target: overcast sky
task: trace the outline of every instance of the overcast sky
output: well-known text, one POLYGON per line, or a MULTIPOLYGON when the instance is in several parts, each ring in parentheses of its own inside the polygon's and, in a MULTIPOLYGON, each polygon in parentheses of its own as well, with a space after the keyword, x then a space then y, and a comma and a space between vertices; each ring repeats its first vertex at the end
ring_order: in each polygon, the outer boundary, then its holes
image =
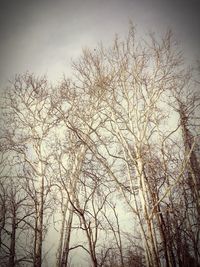
POLYGON ((17 73, 22 73, 28 70, 40 75, 47 74, 50 80, 54 82, 60 78, 63 73, 68 74, 70 67, 70 58, 76 58, 81 52, 81 48, 87 46, 93 48, 99 41, 103 41, 106 46, 113 38, 116 32, 123 36, 127 32, 130 19, 137 25, 140 34, 144 34, 150 30, 160 34, 164 32, 167 28, 171 28, 180 42, 189 60, 200 58, 200 0, 91 0, 5 0, 1 1, 0 14, 0 86, 3 87, 8 79, 17 73))
POLYGON ((200 59, 200 0, 0 0, 0 90, 6 86, 8 79, 12 78, 14 74, 26 72, 27 71, 36 73, 38 75, 47 74, 50 81, 55 82, 61 78, 63 73, 67 74, 70 70, 70 60, 79 56, 83 47, 87 46, 93 49, 100 40, 106 45, 112 41, 116 32, 123 37, 128 31, 129 20, 136 24, 140 35, 147 33, 150 30, 160 35, 165 32, 168 28, 171 28, 185 53, 188 61, 200 59))

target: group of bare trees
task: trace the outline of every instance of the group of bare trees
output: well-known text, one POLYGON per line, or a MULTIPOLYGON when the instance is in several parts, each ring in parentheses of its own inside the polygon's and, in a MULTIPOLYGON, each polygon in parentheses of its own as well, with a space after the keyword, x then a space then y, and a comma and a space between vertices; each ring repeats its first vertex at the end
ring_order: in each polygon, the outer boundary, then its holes
POLYGON ((2 103, 0 190, 0 258, 1 266, 44 266, 46 254, 44 242, 53 243, 55 248, 49 260, 55 266, 62 267, 73 266, 73 259, 81 256, 84 266, 126 267, 131 266, 166 267, 179 266, 200 266, 200 174, 199 119, 198 72, 194 69, 187 69, 170 31, 159 41, 152 33, 144 40, 137 40, 135 29, 131 26, 127 37, 124 41, 116 37, 111 48, 106 48, 100 45, 93 51, 85 49, 81 57, 72 64, 73 77, 69 79, 65 78, 58 86, 51 86, 45 77, 38 78, 28 73, 17 76, 6 91, 2 103), (57 229, 57 243, 51 236, 52 227, 57 229))

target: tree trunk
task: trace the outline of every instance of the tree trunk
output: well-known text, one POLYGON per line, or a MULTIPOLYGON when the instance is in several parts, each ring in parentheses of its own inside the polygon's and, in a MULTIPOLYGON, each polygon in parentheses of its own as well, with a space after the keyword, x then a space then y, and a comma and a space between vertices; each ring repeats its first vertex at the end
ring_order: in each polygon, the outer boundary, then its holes
POLYGON ((63 249, 62 250, 63 246, 64 234, 65 230, 66 216, 68 208, 68 202, 69 204, 68 200, 67 200, 64 206, 64 208, 62 216, 62 223, 61 227, 60 236, 59 245, 57 251, 57 267, 60 267, 61 265, 61 261, 63 249))
POLYGON ((16 235, 16 212, 15 207, 13 207, 13 211, 12 224, 12 228, 11 237, 10 246, 9 261, 9 267, 14 267, 15 265, 15 249, 16 239, 15 241, 16 235))
POLYGON ((36 214, 36 220, 35 239, 35 243, 34 260, 34 267, 41 267, 42 263, 42 251, 43 233, 43 219, 44 201, 44 179, 42 176, 39 199, 35 200, 37 201, 36 214))
POLYGON ((70 210, 69 213, 69 217, 67 222, 66 223, 65 236, 63 248, 62 252, 62 256, 61 260, 60 267, 67 267, 68 263, 69 247, 70 244, 71 230, 73 218, 73 210, 70 210))
POLYGON ((152 223, 149 218, 148 198, 147 186, 145 180, 145 176, 142 159, 140 155, 140 153, 138 153, 137 162, 137 166, 136 170, 139 181, 140 188, 139 189, 139 193, 142 211, 144 220, 145 220, 146 226, 146 236, 144 239, 146 243, 145 248, 146 249, 148 249, 147 256, 148 254, 148 263, 149 267, 158 267, 160 266, 158 253, 157 252, 154 235, 152 227, 152 223))

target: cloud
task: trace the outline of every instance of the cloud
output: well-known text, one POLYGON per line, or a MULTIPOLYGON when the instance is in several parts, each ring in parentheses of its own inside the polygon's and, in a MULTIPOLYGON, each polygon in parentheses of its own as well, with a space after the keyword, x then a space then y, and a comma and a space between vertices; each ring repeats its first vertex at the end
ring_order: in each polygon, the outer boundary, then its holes
POLYGON ((97 1, 87 0, 83 1, 79 0, 72 1, 57 0, 59 1, 47 0, 39 1, 23 0, 14 1, 3 1, 1 6, 0 27, 0 39, 1 37, 0 50, 1 63, 0 70, 0 80, 4 82, 15 73, 22 72, 28 70, 42 74, 46 72, 51 74, 52 79, 58 77, 60 72, 64 72, 67 68, 66 64, 70 62, 70 58, 79 55, 83 46, 93 46, 98 42, 102 40, 107 46, 116 32, 123 36, 127 33, 128 23, 129 19, 138 25, 138 29, 141 35, 150 30, 160 33, 171 27, 180 41, 193 57, 199 56, 199 46, 200 36, 199 31, 200 25, 199 16, 200 2, 195 0, 189 1, 183 1, 137 0, 123 0, 97 1))

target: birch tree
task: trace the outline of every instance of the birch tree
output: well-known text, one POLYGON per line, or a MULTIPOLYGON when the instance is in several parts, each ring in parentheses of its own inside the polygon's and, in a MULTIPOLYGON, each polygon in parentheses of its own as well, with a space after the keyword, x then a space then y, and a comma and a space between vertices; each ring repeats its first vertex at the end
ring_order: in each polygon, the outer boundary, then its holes
POLYGON ((48 198, 52 182, 51 168, 49 163, 51 158, 51 155, 49 149, 50 136, 57 119, 51 114, 51 100, 49 96, 50 88, 45 78, 37 78, 27 73, 27 74, 16 76, 5 96, 5 101, 4 116, 6 128, 5 129, 4 141, 7 143, 11 154, 16 154, 16 170, 23 182, 24 188, 31 199, 34 211, 34 225, 32 225, 34 232, 34 266, 41 266, 42 262, 42 244, 45 236, 44 231, 45 218, 48 205, 48 198))
POLYGON ((91 266, 146 266, 150 267, 195 266, 200 264, 199 237, 199 187, 200 158, 199 153, 199 98, 193 89, 196 82, 192 74, 193 70, 187 70, 181 54, 170 30, 161 39, 151 33, 144 39, 139 39, 134 27, 130 25, 127 37, 122 41, 117 35, 111 46, 106 48, 101 44, 93 50, 84 49, 81 57, 72 63, 73 75, 70 79, 65 78, 55 89, 51 87, 45 77, 40 78, 27 74, 16 76, 4 98, 3 116, 4 124, 1 138, 2 164, 0 174, 7 170, 4 166, 8 155, 14 171, 6 175, 19 182, 9 188, 0 180, 1 192, 0 197, 1 205, 0 236, 1 250, 4 245, 5 257, 10 266, 15 266, 24 260, 32 262, 35 267, 41 266, 44 258, 43 244, 51 215, 56 219, 55 227, 59 226, 59 239, 56 257, 56 267, 66 267, 70 265, 70 253, 81 248, 88 253, 91 266), (15 248, 20 228, 33 238, 33 245, 22 257, 15 248), (131 230, 125 232, 121 223, 122 215, 116 209, 122 205, 130 216, 131 230), (74 233, 81 233, 83 240, 74 240, 74 233), (3 232, 8 240, 4 241, 3 232), (6 229, 6 221, 10 225, 6 229))
MULTIPOLYGON (((166 266, 173 266, 177 263, 170 247, 170 243, 165 233, 165 223, 164 208, 169 200, 169 196, 180 183, 183 178, 186 168, 193 151, 194 143, 176 165, 176 158, 173 154, 177 152, 181 153, 176 137, 179 133, 180 126, 177 121, 175 127, 170 127, 171 118, 166 103, 171 94, 174 87, 179 90, 184 86, 182 82, 187 72, 182 62, 181 53, 178 51, 170 31, 162 39, 158 40, 150 33, 149 40, 138 42, 133 27, 131 27, 127 38, 124 42, 116 38, 113 45, 110 49, 105 49, 101 44, 95 51, 85 50, 80 60, 73 65, 75 69, 81 85, 87 87, 89 96, 98 96, 99 112, 103 125, 102 129, 93 127, 94 136, 89 138, 86 134, 76 130, 77 136, 88 145, 88 147, 107 171, 111 179, 115 181, 117 186, 121 191, 127 204, 132 211, 138 223, 145 253, 147 266, 161 266, 165 262, 166 266), (101 144, 101 150, 98 150, 95 144, 98 140, 101 144), (112 139, 109 145, 104 142, 104 138, 112 139), (168 148, 175 144, 171 152, 168 148)), ((174 199, 178 198, 178 193, 174 199)), ((88 121, 84 120, 85 125, 88 121)))

